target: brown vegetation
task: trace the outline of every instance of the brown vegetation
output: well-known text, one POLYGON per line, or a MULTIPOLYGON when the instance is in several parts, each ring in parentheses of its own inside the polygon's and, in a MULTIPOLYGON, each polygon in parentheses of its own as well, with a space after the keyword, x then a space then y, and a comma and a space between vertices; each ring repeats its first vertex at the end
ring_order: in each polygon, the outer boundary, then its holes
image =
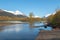
POLYGON ((49 25, 51 25, 53 29, 54 28, 60 28, 60 10, 56 11, 57 12, 53 15, 50 15, 47 20, 49 25))

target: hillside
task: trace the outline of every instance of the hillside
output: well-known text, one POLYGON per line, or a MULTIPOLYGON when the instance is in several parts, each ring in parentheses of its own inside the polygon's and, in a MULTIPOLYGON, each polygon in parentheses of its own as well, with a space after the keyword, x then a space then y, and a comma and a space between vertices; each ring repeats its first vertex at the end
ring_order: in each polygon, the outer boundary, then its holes
POLYGON ((19 15, 21 14, 17 15, 12 14, 14 13, 7 12, 3 10, 0 9, 0 20, 20 20, 20 18, 27 18, 27 16, 25 15, 19 15))

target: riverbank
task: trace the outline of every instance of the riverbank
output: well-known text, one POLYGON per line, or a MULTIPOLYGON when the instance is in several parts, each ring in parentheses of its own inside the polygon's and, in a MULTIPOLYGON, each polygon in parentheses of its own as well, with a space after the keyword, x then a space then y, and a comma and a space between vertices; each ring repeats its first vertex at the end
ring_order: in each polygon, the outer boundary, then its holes
POLYGON ((36 40, 60 40, 60 30, 52 31, 46 31, 48 30, 44 31, 46 30, 41 30, 38 35, 37 34, 36 40))
POLYGON ((20 24, 27 23, 27 22, 15 21, 0 21, 0 27, 3 26, 15 24, 20 24))
POLYGON ((13 25, 10 23, 0 23, 0 27, 9 25, 13 25))

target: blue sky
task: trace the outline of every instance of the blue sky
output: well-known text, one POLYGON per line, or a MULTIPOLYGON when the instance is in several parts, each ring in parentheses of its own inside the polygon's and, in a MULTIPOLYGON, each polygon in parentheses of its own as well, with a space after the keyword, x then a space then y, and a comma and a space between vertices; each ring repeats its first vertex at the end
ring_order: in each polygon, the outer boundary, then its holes
POLYGON ((24 14, 29 15, 30 12, 33 12, 34 14, 34 15, 42 17, 47 14, 52 13, 59 7, 60 7, 60 0, 0 0, 0 9, 11 10, 12 11, 19 10, 23 12, 24 14))

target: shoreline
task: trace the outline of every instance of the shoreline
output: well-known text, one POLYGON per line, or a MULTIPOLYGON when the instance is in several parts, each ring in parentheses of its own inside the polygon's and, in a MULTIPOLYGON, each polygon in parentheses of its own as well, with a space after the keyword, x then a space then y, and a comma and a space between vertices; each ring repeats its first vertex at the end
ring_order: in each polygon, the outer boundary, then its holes
POLYGON ((60 40, 60 30, 55 30, 57 31, 53 30, 50 31, 46 30, 41 30, 38 34, 36 38, 36 40, 56 40, 54 39, 59 40, 60 40))

